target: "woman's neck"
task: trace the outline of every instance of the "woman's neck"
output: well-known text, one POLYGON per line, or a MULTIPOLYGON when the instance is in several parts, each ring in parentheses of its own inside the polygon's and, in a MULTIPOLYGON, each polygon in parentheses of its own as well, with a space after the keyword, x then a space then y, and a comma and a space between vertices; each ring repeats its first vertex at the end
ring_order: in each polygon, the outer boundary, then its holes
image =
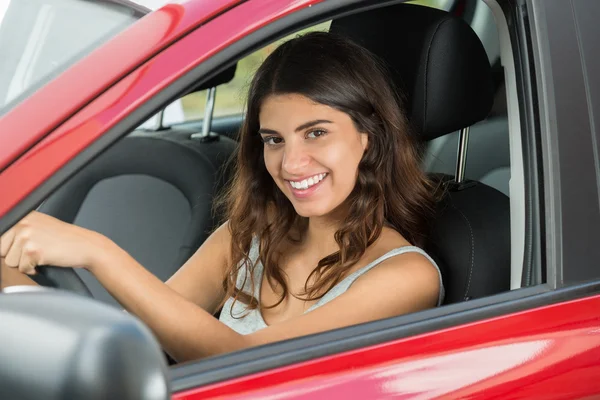
POLYGON ((335 234, 340 227, 341 223, 347 216, 349 211, 349 207, 347 203, 343 203, 326 215, 320 216, 309 217, 307 230, 304 242, 306 249, 313 249, 318 253, 328 255, 340 250, 335 238, 335 234))
POLYGON ((321 254, 330 254, 338 250, 339 250, 338 246, 335 240, 335 234, 339 227, 339 222, 330 218, 320 217, 311 217, 308 222, 308 225, 303 242, 307 249, 314 249, 315 252, 321 254))

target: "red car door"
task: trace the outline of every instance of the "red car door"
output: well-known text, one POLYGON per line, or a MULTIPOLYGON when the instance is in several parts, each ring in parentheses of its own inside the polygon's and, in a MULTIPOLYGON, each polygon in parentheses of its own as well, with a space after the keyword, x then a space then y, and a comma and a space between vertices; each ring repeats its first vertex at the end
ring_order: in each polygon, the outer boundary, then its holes
MULTIPOLYGON (((582 116, 568 111, 567 101, 588 110, 582 62, 579 58, 561 62, 569 75, 555 73, 563 51, 577 51, 577 31, 550 33, 563 7, 553 2, 532 1, 520 8, 504 7, 518 22, 515 43, 526 47, 516 57, 522 77, 523 120, 530 118, 531 131, 540 133, 540 124, 548 124, 547 136, 542 137, 544 172, 539 178, 549 192, 542 192, 546 233, 546 283, 479 300, 444 307, 390 321, 380 321, 173 367, 174 399, 231 398, 453 398, 475 397, 498 398, 590 398, 600 395, 600 330, 598 273, 591 269, 590 249, 581 249, 581 232, 567 222, 582 222, 584 216, 576 211, 582 205, 594 207, 593 219, 599 219, 597 190, 586 190, 596 184, 596 172, 586 164, 569 169, 551 159, 552 153, 568 158, 587 150, 591 159, 591 126, 581 128, 570 148, 567 143, 565 126, 582 116), (555 183, 577 179, 582 188, 561 187, 555 183), (546 33, 548 37, 525 37, 526 28, 546 33), (583 91, 573 94, 567 90, 574 85, 583 85, 583 91), (568 39, 575 39, 575 49, 564 48, 568 39), (554 88, 553 98, 538 87, 554 88), (529 109, 535 98, 536 113, 529 109)), ((20 104, 0 119, 0 213, 2 230, 22 216, 36 203, 104 148, 185 89, 186 85, 227 63, 229 57, 240 56, 256 32, 265 39, 294 23, 324 18, 367 1, 341 2, 312 0, 249 0, 244 2, 224 1, 193 1, 184 5, 170 5, 148 16, 20 104)), ((562 24, 575 27, 575 20, 562 20, 562 24)))

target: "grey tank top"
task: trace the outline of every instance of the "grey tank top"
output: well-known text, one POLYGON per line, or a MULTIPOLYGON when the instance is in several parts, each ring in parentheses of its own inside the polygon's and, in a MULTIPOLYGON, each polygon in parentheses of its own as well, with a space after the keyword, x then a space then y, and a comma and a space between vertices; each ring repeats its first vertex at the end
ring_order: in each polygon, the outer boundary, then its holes
MULTIPOLYGON (((342 294, 362 275, 382 262, 397 255, 412 252, 420 253, 424 256, 434 265, 438 272, 440 283, 440 290, 437 305, 440 306, 444 298, 444 290, 441 273, 439 268, 435 262, 425 251, 418 247, 412 246, 407 246, 398 248, 392 250, 365 266, 359 269, 342 280, 332 288, 316 303, 307 310, 306 313, 311 311, 331 301, 342 294)), ((259 310, 255 309, 247 311, 245 304, 239 301, 234 302, 233 298, 229 298, 225 303, 220 315, 220 321, 227 325, 235 331, 241 334, 250 334, 268 326, 264 320, 259 310)), ((241 269, 238 275, 236 287, 247 293, 253 293, 256 299, 260 300, 261 283, 263 276, 263 265, 259 261, 254 269, 254 288, 252 288, 251 279, 247 278, 248 269, 241 269)), ((250 260, 254 263, 258 258, 258 240, 253 240, 249 253, 250 260)))

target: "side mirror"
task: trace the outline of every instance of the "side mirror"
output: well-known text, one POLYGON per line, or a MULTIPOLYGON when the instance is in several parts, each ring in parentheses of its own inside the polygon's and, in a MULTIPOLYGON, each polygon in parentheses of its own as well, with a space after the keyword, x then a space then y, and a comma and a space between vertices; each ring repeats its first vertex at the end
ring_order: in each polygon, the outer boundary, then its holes
POLYGON ((88 400, 105 399, 136 399, 161 400, 170 398, 170 392, 166 361, 159 345, 147 327, 134 317, 111 307, 81 296, 57 290, 48 289, 5 294, 0 293, 0 398, 37 399, 55 400, 64 399, 84 399, 88 400))

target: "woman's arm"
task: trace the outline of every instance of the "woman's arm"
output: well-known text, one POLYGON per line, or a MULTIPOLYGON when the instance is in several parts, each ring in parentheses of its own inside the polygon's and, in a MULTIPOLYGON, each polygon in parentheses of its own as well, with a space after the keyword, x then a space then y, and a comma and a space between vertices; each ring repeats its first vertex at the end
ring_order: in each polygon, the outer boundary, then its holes
MULTIPOLYGON (((143 267, 124 251, 106 238, 99 242, 100 246, 90 258, 91 262, 88 268, 116 299, 130 312, 142 319, 155 333, 164 349, 177 360, 188 360, 192 354, 204 355, 215 354, 234 349, 226 345, 236 342, 238 335, 217 320, 203 308, 213 311, 224 295, 222 288, 223 264, 229 251, 225 247, 228 234, 226 226, 221 226, 205 243, 177 274, 172 277, 166 285, 143 267), (198 347, 195 341, 204 336, 219 336, 224 334, 224 341, 215 340, 213 346, 206 341, 207 346, 197 352, 189 352, 190 348, 198 347), (205 267, 206 260, 212 260, 212 267, 205 267), (220 343, 226 346, 221 348, 220 343)), ((1 288, 18 285, 38 285, 18 268, 7 266, 4 256, 0 258, 1 288)))
POLYGON ((209 236, 195 253, 166 283, 174 290, 185 298, 212 314, 218 311, 217 308, 222 301, 225 295, 223 287, 223 282, 227 268, 231 263, 230 249, 231 237, 229 230, 228 223, 224 223, 214 233, 209 236))
POLYGON ((0 255, 7 280, 3 286, 25 283, 36 284, 24 274, 33 274, 37 265, 50 265, 89 269, 113 296, 129 311, 139 316, 154 330, 165 349, 175 357, 179 359, 186 342, 178 333, 179 323, 172 318, 181 314, 191 316, 196 313, 207 316, 207 321, 220 323, 211 315, 223 299, 224 293, 222 284, 229 261, 230 237, 228 227, 225 223, 213 233, 182 268, 165 284, 146 270, 124 251, 106 237, 94 232, 63 222, 44 214, 33 212, 0 237, 0 255))
MULTIPOLYGON (((26 259, 36 259, 35 265, 40 265, 42 256, 48 260, 44 263, 51 266, 56 259, 56 266, 67 266, 80 267, 85 265, 89 256, 105 250, 97 245, 105 246, 107 241, 105 237, 94 232, 62 222, 42 213, 32 212, 18 224, 2 235, 0 242, 0 271, 2 279, 1 288, 18 285, 38 285, 26 273, 33 273, 33 267, 26 265, 26 259), (48 238, 44 238, 44 231, 48 231, 48 238), (38 250, 44 250, 42 254, 35 254, 38 250), (77 251, 79 248, 91 250, 77 251), (19 238, 14 236, 19 231, 19 238), (7 254, 12 247, 11 255, 7 254), (21 268, 9 268, 9 263, 13 267, 21 268), (4 261, 8 257, 9 262, 4 261), (25 245, 26 240, 30 243, 25 245)), ((227 222, 216 230, 184 265, 167 281, 167 285, 184 297, 213 314, 225 295, 222 286, 226 266, 230 264, 230 237, 227 222)))
MULTIPOLYGON (((98 257, 88 269, 111 294, 131 313, 136 315, 152 329, 165 351, 178 361, 185 361, 234 350, 245 347, 241 336, 216 319, 213 315, 184 297, 173 288, 165 284, 149 272, 124 251, 113 244, 107 243, 104 252, 98 253, 98 257)), ((190 279, 202 268, 190 261, 187 269, 190 279)), ((181 273, 177 279, 183 280, 186 274, 181 273)), ((197 256, 195 262, 203 261, 197 256)))
POLYGON ((237 333, 205 311, 182 297, 157 279, 122 250, 117 253, 105 253, 112 263, 99 261, 96 268, 91 270, 101 283, 110 289, 111 293, 131 311, 148 324, 158 337, 166 351, 179 361, 191 360, 355 324, 386 318, 435 307, 440 289, 437 270, 425 257, 416 253, 403 254, 387 260, 361 277, 343 294, 329 303, 311 312, 245 336, 237 333))
MULTIPOLYGON (((107 238, 55 220, 35 215, 2 237, 0 255, 5 257, 9 266, 18 265, 22 271, 31 273, 36 265, 86 266, 100 282, 126 309, 139 317, 152 329, 166 351, 179 361, 185 361, 327 330, 430 308, 436 304, 439 288, 439 280, 436 268, 422 255, 415 253, 402 254, 387 260, 363 275, 343 294, 329 303, 311 312, 246 336, 238 334, 195 303, 204 301, 198 297, 190 301, 173 288, 163 283, 107 238)), ((223 271, 227 256, 227 229, 223 229, 211 236, 189 263, 185 269, 171 284, 187 293, 193 291, 193 285, 185 280, 201 278, 203 271, 223 271)))
POLYGON ((13 286, 26 285, 36 286, 38 284, 26 275, 22 273, 17 269, 8 267, 5 262, 4 257, 0 257, 0 291, 7 287, 13 286))
POLYGON ((245 347, 240 340, 241 336, 212 316, 225 294, 222 285, 226 269, 230 260, 230 236, 227 224, 222 224, 203 244, 184 266, 165 284, 148 271, 123 250, 106 238, 103 244, 103 249, 97 252, 88 269, 126 310, 136 315, 152 329, 167 352, 178 361, 183 361, 221 353, 245 347))

